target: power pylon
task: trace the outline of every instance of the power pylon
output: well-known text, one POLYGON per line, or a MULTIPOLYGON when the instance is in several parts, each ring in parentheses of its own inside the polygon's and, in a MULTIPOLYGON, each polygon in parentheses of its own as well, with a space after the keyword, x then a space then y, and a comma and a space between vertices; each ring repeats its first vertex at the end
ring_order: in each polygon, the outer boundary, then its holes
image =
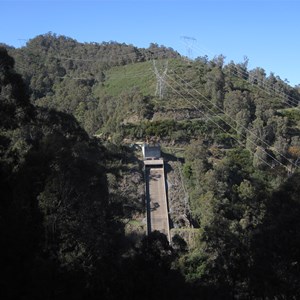
POLYGON ((164 94, 165 86, 165 79, 168 69, 168 60, 166 63, 164 69, 165 70, 161 73, 158 71, 155 60, 153 60, 154 73, 155 73, 157 81, 156 87, 156 91, 155 93, 156 97, 158 95, 160 99, 162 99, 164 94))
POLYGON ((187 58, 192 59, 193 59, 193 53, 192 51, 193 45, 196 41, 196 39, 192 37, 185 36, 181 36, 181 37, 184 41, 186 48, 187 54, 187 58))

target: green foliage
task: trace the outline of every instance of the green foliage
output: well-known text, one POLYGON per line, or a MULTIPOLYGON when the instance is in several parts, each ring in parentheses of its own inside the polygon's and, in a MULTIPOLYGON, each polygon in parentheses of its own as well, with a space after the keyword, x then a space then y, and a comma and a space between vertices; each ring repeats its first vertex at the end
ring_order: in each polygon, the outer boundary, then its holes
POLYGON ((188 141, 194 138, 207 134, 210 129, 208 124, 201 120, 194 120, 192 121, 188 120, 180 122, 168 119, 158 121, 151 121, 143 122, 139 124, 128 124, 123 127, 123 132, 124 136, 137 139, 149 137, 158 137, 164 140, 176 140, 177 142, 181 142, 188 141))
POLYGON ((182 270, 186 277, 187 281, 192 282, 196 282, 200 279, 198 278, 203 278, 206 274, 207 263, 207 259, 202 253, 198 251, 195 251, 190 254, 182 257, 179 263, 182 269, 182 270))
POLYGON ((281 110, 280 113, 281 114, 289 120, 291 126, 295 126, 296 125, 299 129, 300 119, 300 113, 298 109, 284 109, 286 110, 281 110))
POLYGON ((0 122, 1 130, 0 182, 1 192, 0 214, 1 224, 0 229, 2 249, 0 259, 2 269, 1 294, 5 299, 38 298, 41 294, 46 299, 61 299, 62 295, 73 294, 68 287, 70 282, 78 284, 75 289, 81 298, 86 291, 84 287, 88 285, 88 276, 95 271, 96 264, 111 254, 111 249, 121 249, 119 243, 123 238, 122 211, 109 193, 106 177, 106 165, 108 160, 113 160, 113 156, 97 141, 91 139, 72 116, 52 110, 36 108, 30 105, 28 96, 20 90, 16 94, 13 88, 9 94, 5 90, 8 85, 21 89, 23 85, 19 86, 15 79, 21 80, 12 70, 13 63, 8 58, 6 51, 1 51, 1 63, 2 63, 0 88, 1 92, 1 104, 11 103, 12 112, 23 110, 22 118, 16 117, 13 113, 0 122))
POLYGON ((225 66, 223 55, 210 60, 206 56, 187 62, 171 49, 153 44, 147 49, 116 43, 81 43, 69 38, 49 33, 32 39, 22 49, 0 48, 0 172, 2 196, 0 218, 1 244, 5 245, 0 261, 7 278, 1 284, 1 291, 12 299, 25 298, 61 299, 68 297, 80 299, 134 299, 146 294, 149 299, 299 299, 298 252, 299 174, 289 160, 299 163, 299 114, 295 106, 300 102, 299 89, 293 88, 272 73, 268 77, 262 68, 247 71, 248 60, 237 64, 231 62, 225 66), (189 253, 180 239, 174 240, 174 248, 169 246, 164 236, 156 232, 134 245, 126 237, 124 231, 124 219, 129 219, 135 211, 143 211, 141 199, 142 176, 136 159, 130 150, 122 145, 125 138, 135 141, 149 139, 183 149, 183 178, 189 197, 190 217, 201 233, 195 240, 196 249, 189 253), (151 62, 155 58, 159 64, 168 60, 169 68, 166 78, 164 99, 155 98, 156 81, 151 62), (96 133, 107 143, 105 148, 101 143, 89 138, 96 133), (25 82, 14 70, 14 61, 25 82), (291 171, 288 178, 285 166, 291 171), (7 50, 14 58, 8 57, 7 50))

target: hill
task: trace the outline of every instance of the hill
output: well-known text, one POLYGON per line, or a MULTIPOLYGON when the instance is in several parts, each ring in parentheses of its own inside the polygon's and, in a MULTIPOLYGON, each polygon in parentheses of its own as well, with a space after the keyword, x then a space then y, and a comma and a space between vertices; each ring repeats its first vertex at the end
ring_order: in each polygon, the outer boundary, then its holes
MULTIPOLYGON (((27 87, 31 104, 40 115, 48 116, 48 110, 56 110, 54 120, 47 117, 47 126, 41 121, 40 126, 51 133, 51 119, 56 125, 58 116, 65 120, 59 127, 63 138, 73 137, 72 142, 60 141, 59 145, 67 144, 66 155, 81 156, 92 165, 90 150, 104 152, 107 156, 104 160, 106 183, 103 187, 111 205, 105 206, 108 218, 115 221, 122 238, 112 235, 112 241, 126 246, 119 254, 110 258, 109 262, 120 271, 125 266, 144 288, 147 283, 138 277, 142 274, 132 265, 145 266, 151 275, 163 271, 155 285, 162 291, 160 284, 171 278, 183 288, 185 295, 173 293, 184 300, 190 287, 196 292, 189 295, 196 298, 200 295, 205 299, 296 299, 299 295, 298 261, 299 257, 299 188, 300 134, 299 89, 293 88, 272 73, 268 77, 262 68, 248 70, 246 62, 225 64, 222 54, 209 61, 207 57, 200 57, 192 61, 180 55, 171 49, 153 44, 147 50, 114 42, 98 44, 82 44, 65 37, 47 34, 33 39, 22 49, 7 49, 16 61, 16 69, 24 78, 23 94, 27 87), (143 214, 143 190, 142 167, 133 143, 147 140, 161 144, 166 163, 171 221, 174 228, 188 232, 193 231, 193 246, 188 250, 184 241, 177 234, 170 249, 163 237, 155 234, 144 241, 130 227, 139 227, 143 214), (98 147, 90 141, 95 134, 98 138, 98 147), (83 150, 76 144, 83 139, 86 146, 83 150), (71 124, 77 133, 68 131, 66 124, 71 124), (151 263, 159 267, 151 271, 151 263)), ((51 195, 51 179, 42 195, 53 206, 51 195)), ((111 276, 112 269, 106 267, 102 259, 92 275, 105 269, 111 276)), ((124 286, 120 282, 120 290, 130 294, 132 290, 125 287, 129 282, 125 281, 124 286)), ((113 281, 105 282, 111 287, 122 277, 111 277, 113 281)), ((1 92, 5 96, 9 88, 5 87, 1 92)), ((95 172, 87 169, 87 175, 95 172)), ((82 197, 78 191, 78 200, 82 197)), ((92 200, 87 196, 87 203, 92 200)), ((54 163, 52 172, 56 171, 54 163)))

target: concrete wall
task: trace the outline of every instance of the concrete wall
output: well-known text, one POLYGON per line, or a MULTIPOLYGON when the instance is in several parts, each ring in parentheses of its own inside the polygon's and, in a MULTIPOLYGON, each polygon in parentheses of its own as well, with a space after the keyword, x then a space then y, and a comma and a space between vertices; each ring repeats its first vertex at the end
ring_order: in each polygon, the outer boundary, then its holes
POLYGON ((157 159, 161 157, 161 153, 160 146, 150 146, 146 144, 145 143, 142 147, 143 156, 144 160, 149 159, 157 158, 155 159, 157 159))

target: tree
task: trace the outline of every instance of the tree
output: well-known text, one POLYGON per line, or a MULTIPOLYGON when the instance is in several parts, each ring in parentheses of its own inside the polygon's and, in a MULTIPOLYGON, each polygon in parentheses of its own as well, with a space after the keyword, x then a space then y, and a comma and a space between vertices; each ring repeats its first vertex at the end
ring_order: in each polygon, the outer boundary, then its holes
POLYGON ((218 107, 222 109, 223 107, 224 94, 225 80, 224 74, 221 67, 219 66, 215 66, 217 67, 212 68, 212 70, 206 74, 206 82, 205 86, 206 90, 209 94, 213 103, 218 107))
POLYGON ((257 297, 291 299, 296 299, 300 296, 299 283, 299 267, 297 262, 299 258, 299 233, 297 228, 299 227, 299 173, 295 173, 282 185, 272 195, 267 202, 266 213, 263 223, 259 225, 256 232, 253 237, 252 248, 254 263, 251 272, 251 288, 256 298, 257 297))
POLYGON ((14 72, 13 68, 14 66, 14 62, 13 58, 9 56, 5 48, 0 47, 0 93, 0 113, 1 125, 5 128, 13 128, 20 123, 28 121, 29 119, 33 117, 33 110, 31 105, 29 101, 27 90, 20 76, 14 72))
POLYGON ((232 119, 236 121, 235 127, 237 131, 240 135, 245 137, 248 126, 252 120, 253 116, 251 114, 251 104, 252 100, 248 92, 242 92, 237 90, 235 91, 230 91, 225 95, 224 104, 224 110, 227 115, 232 119))

